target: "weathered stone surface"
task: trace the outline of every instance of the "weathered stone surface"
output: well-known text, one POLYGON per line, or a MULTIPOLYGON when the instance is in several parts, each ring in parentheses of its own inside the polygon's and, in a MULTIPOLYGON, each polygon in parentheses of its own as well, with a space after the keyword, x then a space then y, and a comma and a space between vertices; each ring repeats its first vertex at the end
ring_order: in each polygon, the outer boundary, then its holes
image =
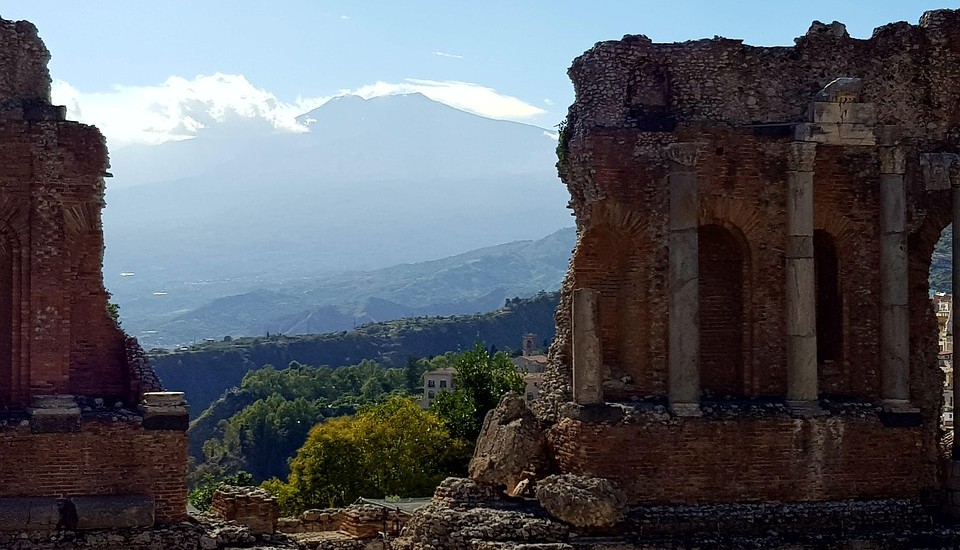
POLYGON ((0 498, 0 531, 42 531, 55 530, 60 521, 60 514, 57 499, 51 498, 25 497, 0 498))
POLYGON ((69 502, 75 514, 76 522, 74 528, 82 530, 127 528, 134 527, 150 527, 154 525, 155 507, 154 499, 148 495, 105 495, 103 496, 81 496, 69 498, 69 502))
POLYGON ((614 525, 621 520, 626 509, 626 496, 616 483, 606 479, 588 477, 571 474, 551 475, 537 482, 536 497, 543 507, 553 516, 577 527, 601 527, 614 525))
POLYGON ((524 471, 541 471, 545 463, 545 446, 543 433, 522 396, 511 393, 503 397, 497 407, 490 411, 487 415, 477 442, 475 453, 469 465, 469 472, 471 479, 483 484, 513 487, 521 478, 524 471))
POLYGON ((511 543, 509 548, 516 544, 557 543, 566 542, 568 527, 547 517, 535 509, 508 509, 476 507, 466 509, 450 508, 438 503, 432 503, 420 509, 411 519, 403 533, 392 545, 398 550, 471 550, 479 545, 489 543, 511 543))
POLYGON ((583 404, 603 403, 602 355, 600 344, 600 333, 601 321, 599 317, 598 291, 591 289, 584 288, 575 290, 573 300, 573 394, 575 402, 583 404))
POLYGON ((279 515, 279 507, 277 501, 266 491, 257 487, 222 485, 214 492, 211 502, 211 513, 216 516, 225 520, 234 521, 246 527, 254 534, 270 534, 276 532, 279 515))

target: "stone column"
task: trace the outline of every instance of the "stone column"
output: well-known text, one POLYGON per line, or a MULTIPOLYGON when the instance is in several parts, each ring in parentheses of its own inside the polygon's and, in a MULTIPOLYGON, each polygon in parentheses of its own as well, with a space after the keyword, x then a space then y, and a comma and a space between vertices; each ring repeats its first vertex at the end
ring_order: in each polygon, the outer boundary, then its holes
POLYGON ((883 407, 889 410, 902 410, 909 407, 909 339, 907 238, 905 229, 906 199, 904 180, 906 152, 905 146, 880 146, 880 202, 881 209, 880 226, 881 338, 881 390, 883 407))
POLYGON ((700 391, 699 354, 700 343, 699 324, 699 274, 698 241, 699 210, 696 166, 700 145, 695 143, 676 143, 666 146, 665 153, 670 162, 669 189, 669 383, 668 395, 671 409, 677 416, 700 416, 700 391))
POLYGON ((819 412, 818 396, 816 324, 816 306, 813 240, 813 183, 816 143, 808 142, 794 142, 788 146, 787 238, 786 249, 787 367, 787 403, 796 412, 803 414, 819 412))
POLYGON ((602 352, 600 336, 601 331, 599 305, 600 292, 586 287, 573 290, 572 303, 572 346, 573 366, 572 381, 574 401, 579 404, 598 404, 604 402, 602 387, 602 352))

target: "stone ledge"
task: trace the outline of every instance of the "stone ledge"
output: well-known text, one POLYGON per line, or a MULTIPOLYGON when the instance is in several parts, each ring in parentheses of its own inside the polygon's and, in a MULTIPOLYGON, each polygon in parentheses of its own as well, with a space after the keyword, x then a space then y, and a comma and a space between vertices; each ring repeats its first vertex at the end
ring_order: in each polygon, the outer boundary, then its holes
POLYGON ((56 498, 48 497, 5 497, 0 499, 0 531, 19 531, 24 530, 51 531, 57 528, 60 521, 60 506, 56 498))
POLYGON ((81 530, 126 528, 137 527, 150 527, 154 525, 155 503, 152 496, 132 494, 130 495, 80 496, 70 498, 64 508, 64 517, 66 521, 69 511, 75 514, 76 524, 69 527, 81 530))
POLYGON ((607 423, 613 424, 659 423, 668 424, 703 421, 758 420, 778 418, 790 418, 808 421, 820 421, 831 418, 879 419, 885 426, 892 428, 913 428, 922 425, 922 415, 916 410, 885 412, 882 407, 869 402, 822 400, 805 403, 806 407, 801 410, 782 400, 703 400, 699 407, 701 416, 681 416, 672 414, 666 401, 662 399, 614 402, 585 405, 568 402, 560 405, 559 417, 591 424, 607 423))

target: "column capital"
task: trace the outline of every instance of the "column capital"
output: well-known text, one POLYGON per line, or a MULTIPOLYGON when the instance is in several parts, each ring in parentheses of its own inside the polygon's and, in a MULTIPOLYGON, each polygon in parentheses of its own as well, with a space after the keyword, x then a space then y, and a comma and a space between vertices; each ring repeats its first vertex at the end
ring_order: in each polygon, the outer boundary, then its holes
POLYGON ((926 190, 946 190, 952 188, 960 187, 960 155, 946 152, 920 153, 920 162, 926 190))
POLYGON ((664 148, 665 156, 672 162, 683 166, 692 169, 696 167, 701 145, 695 142, 679 142, 669 144, 664 148))
POLYGON ((904 174, 906 170, 906 161, 908 148, 904 146, 879 146, 880 168, 880 174, 904 174))
POLYGON ((816 156, 816 151, 817 143, 813 142, 808 142, 796 141, 789 143, 787 151, 787 158, 788 170, 802 172, 813 172, 816 156))

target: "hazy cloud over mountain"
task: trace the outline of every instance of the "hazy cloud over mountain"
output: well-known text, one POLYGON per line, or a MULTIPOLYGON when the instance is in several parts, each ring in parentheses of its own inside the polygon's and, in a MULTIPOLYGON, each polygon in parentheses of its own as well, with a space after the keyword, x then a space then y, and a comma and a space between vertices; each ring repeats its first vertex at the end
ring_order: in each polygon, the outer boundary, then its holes
POLYGON ((401 82, 378 82, 353 89, 344 89, 330 96, 298 97, 292 102, 283 101, 270 92, 254 85, 242 75, 216 73, 211 75, 200 75, 190 79, 174 75, 155 86, 115 86, 112 91, 103 93, 87 93, 62 80, 53 82, 52 94, 54 103, 67 105, 69 118, 98 126, 107 137, 112 148, 141 143, 151 145, 194 138, 200 130, 235 119, 257 119, 268 123, 275 131, 297 133, 309 130, 296 119, 300 115, 318 107, 335 97, 354 95, 367 99, 389 95, 421 93, 429 98, 465 111, 491 118, 519 121, 529 121, 546 114, 545 110, 489 87, 467 82, 408 79, 401 82))

